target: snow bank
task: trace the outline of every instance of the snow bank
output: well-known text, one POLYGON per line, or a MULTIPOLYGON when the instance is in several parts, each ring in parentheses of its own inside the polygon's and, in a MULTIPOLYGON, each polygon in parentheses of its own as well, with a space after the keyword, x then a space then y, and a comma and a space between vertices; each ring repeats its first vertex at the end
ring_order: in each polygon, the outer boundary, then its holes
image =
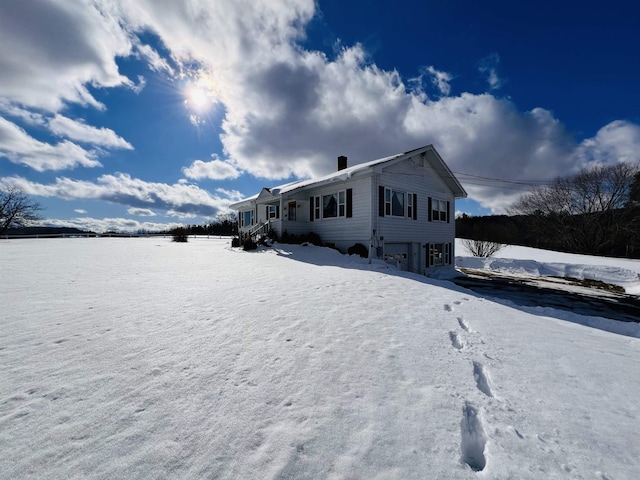
POLYGON ((467 251, 459 238, 456 242, 456 266, 462 268, 480 269, 522 276, 536 277, 541 276, 570 277, 580 279, 598 280, 623 287, 627 293, 640 296, 640 260, 623 259, 562 253, 526 247, 508 246, 491 258, 481 258, 464 255, 467 251))

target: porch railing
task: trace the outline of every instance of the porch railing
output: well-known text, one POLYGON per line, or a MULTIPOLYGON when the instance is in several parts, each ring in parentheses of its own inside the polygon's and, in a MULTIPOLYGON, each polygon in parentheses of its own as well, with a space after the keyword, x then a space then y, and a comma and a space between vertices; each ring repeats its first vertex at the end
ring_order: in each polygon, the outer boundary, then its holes
POLYGON ((259 237, 268 233, 270 224, 270 219, 265 222, 260 222, 254 226, 248 231, 248 235, 253 239, 259 238, 259 237))

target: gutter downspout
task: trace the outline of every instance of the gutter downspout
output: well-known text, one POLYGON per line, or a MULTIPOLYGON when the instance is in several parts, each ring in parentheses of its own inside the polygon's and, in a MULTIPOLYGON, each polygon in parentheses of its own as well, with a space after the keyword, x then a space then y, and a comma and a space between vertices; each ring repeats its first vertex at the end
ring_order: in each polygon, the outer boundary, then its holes
POLYGON ((281 193, 279 196, 279 204, 280 202, 279 211, 280 209, 279 216, 279 232, 277 232, 278 236, 278 238, 282 238, 283 228, 284 217, 283 200, 283 196, 281 193))
POLYGON ((372 253, 374 248, 374 244, 376 233, 376 229, 374 229, 375 196, 377 191, 378 185, 378 176, 374 174, 371 177, 371 185, 372 185, 370 197, 370 213, 369 224, 370 238, 368 256, 368 263, 371 264, 372 262, 372 253))

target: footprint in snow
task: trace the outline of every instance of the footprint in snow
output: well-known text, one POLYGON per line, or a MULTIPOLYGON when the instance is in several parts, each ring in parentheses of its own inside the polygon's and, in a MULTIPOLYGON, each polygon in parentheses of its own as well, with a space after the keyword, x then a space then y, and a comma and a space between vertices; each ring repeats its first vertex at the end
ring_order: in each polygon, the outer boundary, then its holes
POLYGON ((487 437, 480 417, 479 410, 467 401, 463 407, 463 418, 461 422, 461 444, 462 462, 467 464, 471 469, 477 472, 485 469, 487 461, 484 453, 487 437))
POLYGON ((478 389, 487 396, 493 398, 494 396, 491 385, 491 380, 488 371, 484 365, 478 362, 474 361, 473 364, 473 373, 476 383, 478 389))
POLYGON ((445 311, 449 312, 453 311, 453 310, 451 306, 447 304, 445 304, 444 307, 443 307, 445 311))
POLYGON ((450 331, 449 334, 451 342, 453 347, 459 350, 463 349, 465 345, 465 341, 461 339, 457 333, 458 332, 450 331))
POLYGON ((460 328, 462 328, 464 331, 471 332, 471 330, 468 324, 464 319, 463 317, 457 317, 457 318, 460 328))

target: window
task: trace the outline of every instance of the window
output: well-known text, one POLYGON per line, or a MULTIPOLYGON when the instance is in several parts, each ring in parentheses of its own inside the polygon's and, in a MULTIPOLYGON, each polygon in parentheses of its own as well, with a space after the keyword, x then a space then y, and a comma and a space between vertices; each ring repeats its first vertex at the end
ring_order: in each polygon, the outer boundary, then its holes
POLYGON ((343 190, 338 192, 322 196, 322 218, 328 218, 345 217, 346 213, 346 192, 343 190))
POLYGON ((417 194, 413 193, 409 193, 379 186, 378 205, 379 216, 383 217, 386 216, 407 217, 417 221, 417 194))
POLYGON ((295 221, 296 219, 296 202, 289 202, 288 205, 288 220, 291 221, 295 221))
POLYGON ((252 225, 253 225, 253 214, 254 214, 253 210, 250 210, 246 211, 240 212, 240 227, 248 227, 252 225))
POLYGON ((279 207, 276 205, 268 205, 267 208, 267 219, 271 220, 272 219, 278 219, 279 217, 279 207))
POLYGON ((451 243, 431 243, 429 250, 429 266, 438 266, 447 265, 451 264, 451 243))
POLYGON ((322 198, 322 218, 333 218, 338 216, 338 194, 331 194, 329 195, 324 195, 322 198))
POLYGON ((310 196, 310 221, 322 219, 340 218, 348 218, 352 217, 353 211, 352 201, 353 197, 353 192, 351 188, 320 196, 310 196))
POLYGON ((431 220, 436 221, 447 222, 448 220, 447 210, 448 210, 447 202, 442 200, 432 199, 431 202, 431 220))
POLYGON ((405 217, 405 192, 398 191, 391 189, 385 188, 385 215, 405 217))
POLYGON ((318 196, 314 196, 316 197, 313 197, 315 201, 314 214, 314 219, 320 219, 320 197, 318 196))

